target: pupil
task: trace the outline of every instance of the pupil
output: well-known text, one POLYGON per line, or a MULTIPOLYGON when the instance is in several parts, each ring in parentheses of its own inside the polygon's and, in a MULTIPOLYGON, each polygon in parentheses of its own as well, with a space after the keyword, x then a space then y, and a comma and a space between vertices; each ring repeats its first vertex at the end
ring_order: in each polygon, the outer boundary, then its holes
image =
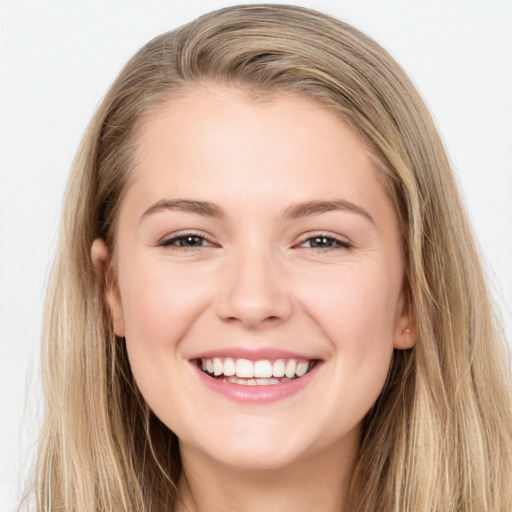
POLYGON ((197 246, 201 245, 201 238, 200 238, 196 236, 189 236, 182 239, 181 245, 186 246, 197 246))
POLYGON ((312 244, 310 244, 314 247, 327 247, 331 246, 331 241, 329 238, 325 237, 317 237, 312 240, 312 244))

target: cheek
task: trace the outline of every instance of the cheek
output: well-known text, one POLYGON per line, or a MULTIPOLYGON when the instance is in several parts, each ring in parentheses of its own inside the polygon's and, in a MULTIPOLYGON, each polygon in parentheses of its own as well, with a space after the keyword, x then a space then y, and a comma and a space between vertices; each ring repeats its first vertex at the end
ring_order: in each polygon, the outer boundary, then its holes
POLYGON ((373 345, 379 341, 386 341, 392 344, 401 284, 400 276, 394 276, 374 268, 362 267, 358 269, 328 271, 323 277, 319 275, 314 288, 314 293, 303 294, 303 302, 311 315, 325 331, 334 344, 341 343, 340 348, 349 348, 354 344, 360 347, 362 342, 367 342, 373 345))
POLYGON ((193 272, 163 264, 153 264, 145 262, 139 264, 135 261, 127 264, 127 268, 137 269, 137 273, 133 272, 125 272, 125 280, 121 284, 121 293, 126 330, 143 338, 150 336, 149 341, 156 341, 163 337, 172 342, 168 337, 170 332, 174 333, 172 338, 179 339, 191 321, 195 318, 207 299, 209 286, 207 281, 198 275, 197 271, 193 272))
MULTIPOLYGON (((131 261, 129 269, 137 268, 138 272, 124 272, 125 280, 120 284, 125 328, 125 335, 128 353, 133 373, 143 393, 146 382, 161 373, 169 375, 170 371, 175 371, 176 362, 180 356, 181 340, 204 310, 209 302, 209 287, 207 279, 201 279, 197 274, 193 275, 186 271, 175 270, 164 265, 139 264, 131 261), (167 357, 172 353, 176 357, 167 357)), ((155 382, 156 386, 163 384, 155 382)))
POLYGON ((359 415, 364 415, 378 397, 387 377, 392 355, 395 323, 401 279, 399 275, 394 275, 369 267, 359 269, 341 270, 330 273, 317 281, 314 294, 309 294, 309 298, 303 301, 308 313, 315 321, 331 344, 333 351, 337 354, 333 377, 338 383, 338 388, 354 398, 352 405, 359 415))

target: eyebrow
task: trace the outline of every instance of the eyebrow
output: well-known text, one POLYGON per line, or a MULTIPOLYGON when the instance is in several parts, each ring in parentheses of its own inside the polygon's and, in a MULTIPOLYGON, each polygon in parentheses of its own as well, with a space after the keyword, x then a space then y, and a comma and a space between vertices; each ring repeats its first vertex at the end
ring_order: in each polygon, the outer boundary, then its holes
MULTIPOLYGON (((376 222, 367 211, 360 207, 348 201, 340 199, 332 200, 312 200, 291 205, 284 210, 283 217, 289 220, 320 214, 333 211, 346 211, 361 215, 374 223, 376 222)), ((150 215, 165 210, 175 210, 205 216, 222 218, 225 214, 224 209, 215 203, 208 201, 181 199, 177 199, 169 200, 165 199, 157 202, 148 208, 141 216, 141 220, 150 215)))
POLYGON ((141 216, 141 220, 150 215, 165 210, 175 210, 205 216, 220 217, 224 217, 224 210, 216 204, 208 201, 181 199, 168 200, 164 199, 157 202, 148 208, 141 216))
POLYGON ((307 216, 311 216, 333 211, 346 211, 361 215, 369 220, 373 223, 375 223, 374 219, 371 216, 365 209, 348 201, 340 199, 335 199, 333 200, 313 200, 300 203, 289 206, 284 212, 283 216, 287 219, 295 219, 307 216))

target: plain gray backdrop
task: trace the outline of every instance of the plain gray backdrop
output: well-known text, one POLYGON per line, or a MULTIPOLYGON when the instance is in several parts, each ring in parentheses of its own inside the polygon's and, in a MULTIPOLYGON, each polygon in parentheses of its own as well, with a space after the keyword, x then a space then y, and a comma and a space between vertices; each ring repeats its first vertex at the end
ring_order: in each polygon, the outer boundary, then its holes
MULTIPOLYGON (((74 152, 86 125, 112 80, 129 57, 150 38, 183 24, 204 12, 240 2, 195 0, 180 1, 134 0, 98 1, 60 0, 48 1, 0 0, 0 512, 11 511, 30 470, 41 412, 39 365, 39 343, 44 292, 56 240, 61 200, 74 152)), ((508 0, 386 0, 366 0, 314 1, 300 0, 294 3, 326 12, 355 25, 386 47, 410 74, 430 108, 451 156, 488 270, 497 301, 511 340, 512 316, 512 2, 508 0)))

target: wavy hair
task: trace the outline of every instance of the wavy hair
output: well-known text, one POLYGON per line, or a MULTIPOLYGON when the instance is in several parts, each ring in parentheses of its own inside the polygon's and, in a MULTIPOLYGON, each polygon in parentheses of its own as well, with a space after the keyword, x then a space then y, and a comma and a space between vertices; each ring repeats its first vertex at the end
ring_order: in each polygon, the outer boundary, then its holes
POLYGON ((219 83, 258 93, 289 92, 321 102, 344 118, 367 145, 375 167, 395 205, 401 228, 407 280, 417 328, 417 342, 412 349, 394 353, 387 384, 364 422, 347 511, 462 512, 512 510, 512 414, 508 356, 502 330, 496 322, 473 237, 443 145, 428 110, 404 71, 378 44, 348 24, 312 10, 286 5, 240 5, 213 12, 149 42, 129 61, 111 87, 89 125, 79 149, 67 188, 58 248, 47 296, 43 343, 43 374, 46 406, 36 470, 35 489, 38 511, 61 510, 78 512, 169 511, 178 498, 176 488, 181 469, 177 439, 150 411, 132 379, 124 344, 113 333, 111 319, 103 297, 104 277, 96 272, 89 256, 93 240, 100 236, 114 252, 117 214, 133 165, 134 146, 139 126, 165 101, 200 84, 219 83))

